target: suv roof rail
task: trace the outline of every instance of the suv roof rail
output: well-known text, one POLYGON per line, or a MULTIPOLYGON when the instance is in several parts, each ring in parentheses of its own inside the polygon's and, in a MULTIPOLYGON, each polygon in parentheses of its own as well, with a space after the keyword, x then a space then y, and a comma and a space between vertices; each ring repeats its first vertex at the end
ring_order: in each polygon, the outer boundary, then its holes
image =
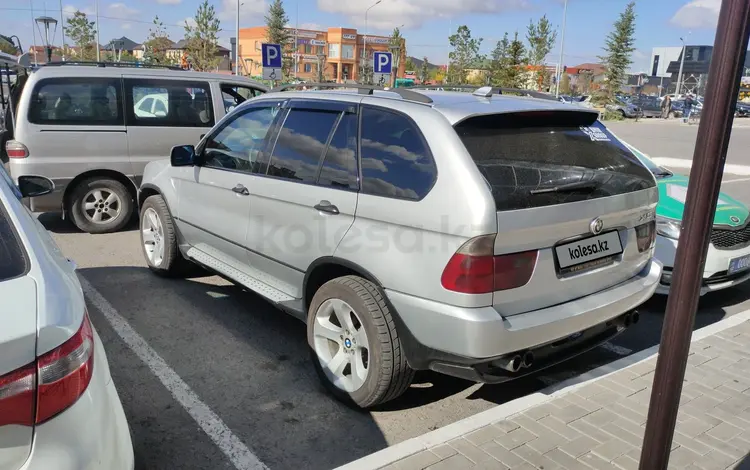
POLYGON ((42 64, 38 66, 50 67, 48 66, 86 66, 109 67, 122 67, 145 68, 157 68, 173 70, 185 70, 178 66, 170 65, 149 64, 138 62, 116 62, 94 61, 55 61, 42 64))
POLYGON ((423 94, 403 88, 388 88, 377 86, 362 84, 330 83, 300 83, 298 84, 292 84, 282 85, 274 88, 269 92, 279 92, 302 87, 335 88, 342 88, 357 89, 360 94, 373 95, 374 91, 383 91, 396 93, 406 100, 429 104, 434 100, 423 94))
POLYGON ((485 86, 481 87, 470 85, 427 85, 423 86, 419 85, 413 85, 411 89, 439 90, 452 91, 472 91, 472 94, 476 96, 489 97, 494 94, 503 94, 518 95, 554 101, 559 101, 553 95, 533 90, 520 89, 514 88, 495 87, 485 86))

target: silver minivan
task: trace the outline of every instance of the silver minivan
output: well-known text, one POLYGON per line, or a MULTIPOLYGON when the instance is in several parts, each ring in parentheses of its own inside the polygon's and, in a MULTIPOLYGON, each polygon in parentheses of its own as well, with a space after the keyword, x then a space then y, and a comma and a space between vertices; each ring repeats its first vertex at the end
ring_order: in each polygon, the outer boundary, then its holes
POLYGON ((258 294, 306 323, 313 365, 327 388, 336 396, 366 408, 394 399, 408 388, 415 370, 431 370, 479 382, 499 383, 538 371, 599 345, 638 321, 637 307, 655 293, 661 274, 661 264, 653 259, 658 191, 653 175, 597 118, 597 112, 543 99, 502 96, 487 88, 470 93, 372 90, 362 86, 357 92, 290 91, 269 93, 244 103, 215 126, 198 144, 173 148, 170 160, 154 161, 146 167, 139 192, 141 245, 150 270, 161 276, 189 274, 192 263, 204 266, 258 294))
POLYGON ((229 111, 241 102, 268 91, 263 85, 241 77, 144 66, 124 67, 120 64, 78 64, 56 63, 34 69, 25 85, 18 103, 13 137, 6 144, 10 173, 15 180, 22 175, 41 175, 49 178, 56 184, 53 194, 29 199, 30 209, 36 212, 60 212, 70 217, 78 228, 88 233, 104 233, 118 231, 127 224, 133 214, 137 190, 146 164, 153 160, 168 157, 173 146, 180 143, 197 141, 229 111))

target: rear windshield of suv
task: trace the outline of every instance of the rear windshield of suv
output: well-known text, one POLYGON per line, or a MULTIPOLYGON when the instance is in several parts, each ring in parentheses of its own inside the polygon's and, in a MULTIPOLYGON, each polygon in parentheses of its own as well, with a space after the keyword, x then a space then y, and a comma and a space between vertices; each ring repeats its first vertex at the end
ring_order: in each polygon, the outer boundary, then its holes
POLYGON ((10 221, 3 203, 0 200, 0 282, 14 278, 23 275, 27 270, 28 263, 25 254, 25 252, 10 221))
POLYGON ((473 117, 456 124, 455 129, 492 190, 498 211, 532 208, 594 199, 647 189, 655 186, 655 181, 650 171, 597 120, 595 113, 567 111, 536 111, 530 112, 496 114, 473 117))

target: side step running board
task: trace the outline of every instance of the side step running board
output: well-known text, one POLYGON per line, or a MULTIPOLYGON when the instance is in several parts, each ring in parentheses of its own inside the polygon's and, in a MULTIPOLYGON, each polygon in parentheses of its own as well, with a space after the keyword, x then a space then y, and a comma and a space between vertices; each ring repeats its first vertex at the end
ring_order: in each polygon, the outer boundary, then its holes
POLYGON ((224 275, 250 290, 257 293, 272 302, 278 304, 294 304, 295 298, 271 286, 262 282, 240 270, 195 247, 191 247, 185 254, 190 258, 196 262, 208 268, 224 275))

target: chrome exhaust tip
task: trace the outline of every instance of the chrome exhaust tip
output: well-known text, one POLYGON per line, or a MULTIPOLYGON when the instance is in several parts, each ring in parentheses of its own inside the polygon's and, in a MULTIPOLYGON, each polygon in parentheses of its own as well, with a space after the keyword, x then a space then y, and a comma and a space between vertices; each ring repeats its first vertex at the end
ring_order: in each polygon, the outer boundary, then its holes
POLYGON ((534 361, 534 353, 531 351, 527 351, 523 354, 522 361, 522 365, 524 368, 528 368, 532 366, 534 361))
POLYGON ((516 355, 504 357, 492 362, 493 364, 510 372, 518 372, 522 365, 522 360, 521 356, 516 354, 516 355))

